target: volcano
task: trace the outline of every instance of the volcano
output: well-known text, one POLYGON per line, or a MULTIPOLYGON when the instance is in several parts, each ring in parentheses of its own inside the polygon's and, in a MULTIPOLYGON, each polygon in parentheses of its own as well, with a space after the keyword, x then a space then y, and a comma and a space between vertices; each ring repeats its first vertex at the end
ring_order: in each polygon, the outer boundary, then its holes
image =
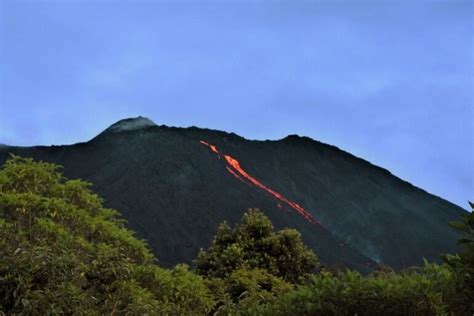
POLYGON ((303 241, 313 249, 323 263, 330 265, 340 265, 367 272, 380 262, 398 269, 421 264, 423 259, 438 261, 440 254, 456 252, 457 234, 448 227, 449 221, 458 219, 465 210, 394 176, 388 171, 330 145, 309 138, 292 135, 280 140, 270 141, 249 140, 232 133, 192 127, 182 128, 159 126, 147 118, 139 117, 117 122, 89 141, 72 145, 23 147, 0 146, 0 164, 4 162, 10 153, 64 165, 64 174, 70 178, 80 178, 93 183, 93 190, 105 199, 105 206, 119 210, 127 221, 127 225, 150 245, 161 265, 168 267, 180 263, 191 264, 201 247, 208 247, 221 221, 236 223, 248 208, 259 208, 270 218, 277 229, 286 227, 295 228, 301 232, 303 241))

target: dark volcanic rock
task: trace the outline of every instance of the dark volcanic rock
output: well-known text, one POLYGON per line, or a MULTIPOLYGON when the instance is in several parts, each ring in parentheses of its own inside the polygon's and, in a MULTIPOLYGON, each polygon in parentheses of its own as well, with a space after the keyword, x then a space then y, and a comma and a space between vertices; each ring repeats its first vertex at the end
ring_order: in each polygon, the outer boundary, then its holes
POLYGON ((119 121, 89 142, 66 146, 38 147, 0 147, 0 164, 6 160, 9 152, 63 165, 65 176, 72 178, 79 178, 92 182, 96 191, 105 199, 106 206, 119 210, 127 220, 130 227, 149 243, 162 265, 170 266, 180 262, 192 263, 200 247, 207 247, 215 234, 218 224, 225 220, 232 223, 238 221, 246 209, 257 207, 266 213, 277 228, 292 227, 300 231, 305 242, 316 252, 323 262, 330 264, 342 264, 365 272, 379 260, 398 269, 421 263, 423 258, 436 261, 441 253, 456 251, 456 235, 446 223, 457 218, 464 210, 444 200, 430 194, 394 176, 389 172, 331 146, 303 137, 292 135, 278 141, 250 141, 234 134, 198 128, 176 128, 156 125, 145 117, 119 121), (225 162, 200 143, 201 139, 216 146, 220 151, 239 160, 242 167, 262 183, 302 206, 322 223, 323 227, 308 222, 291 209, 280 209, 275 198, 263 190, 241 182, 227 172, 225 162))

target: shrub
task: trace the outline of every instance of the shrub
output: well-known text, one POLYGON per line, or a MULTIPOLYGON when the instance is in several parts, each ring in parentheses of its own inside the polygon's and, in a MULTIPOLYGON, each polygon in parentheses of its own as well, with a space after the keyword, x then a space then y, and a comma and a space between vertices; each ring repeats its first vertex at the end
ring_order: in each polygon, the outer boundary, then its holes
POLYGON ((214 315, 258 315, 262 309, 268 304, 273 303, 284 294, 289 292, 293 289, 293 285, 286 282, 280 278, 270 274, 266 270, 258 269, 236 269, 224 279, 216 278, 209 278, 207 282, 209 287, 212 289, 215 296, 220 298, 215 308, 214 315))
POLYGON ((301 287, 279 299, 276 304, 267 307, 263 314, 272 315, 378 315, 382 314, 395 315, 443 315, 449 311, 448 300, 455 295, 455 279, 452 272, 448 267, 425 263, 422 275, 415 273, 408 275, 403 275, 391 273, 382 276, 364 277, 357 272, 349 271, 337 277, 327 272, 312 276, 310 283, 301 287))
POLYGON ((197 272, 202 276, 224 278, 237 269, 261 269, 290 283, 297 283, 299 279, 315 271, 318 265, 318 260, 315 254, 302 243, 300 233, 293 229, 285 229, 275 232, 272 224, 268 218, 257 209, 251 209, 243 215, 241 223, 232 228, 225 222, 219 226, 217 233, 208 251, 201 249, 197 259, 197 272))

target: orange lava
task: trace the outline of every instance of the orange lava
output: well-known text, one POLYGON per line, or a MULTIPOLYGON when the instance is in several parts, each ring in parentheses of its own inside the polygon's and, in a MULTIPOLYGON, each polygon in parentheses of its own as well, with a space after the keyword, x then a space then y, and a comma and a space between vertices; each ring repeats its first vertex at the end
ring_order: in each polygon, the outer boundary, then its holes
MULTIPOLYGON (((230 173, 236 178, 245 183, 244 179, 245 179, 257 187, 264 190, 273 196, 280 201, 284 203, 289 207, 295 211, 308 221, 313 224, 317 224, 322 226, 320 222, 316 220, 313 216, 297 203, 290 200, 283 196, 279 193, 271 189, 264 185, 259 181, 247 173, 240 165, 239 161, 232 157, 228 155, 224 155, 219 152, 216 146, 210 144, 204 141, 200 141, 200 143, 210 148, 213 152, 217 154, 219 158, 223 157, 227 163, 226 169, 230 173)), ((281 208, 280 204, 277 205, 281 208)))
POLYGON ((230 173, 239 180, 244 183, 246 183, 240 176, 235 173, 235 171, 233 171, 230 167, 226 166, 226 168, 228 171, 230 173))
POLYGON ((213 152, 219 155, 221 155, 217 149, 216 146, 210 144, 204 141, 200 141, 200 143, 205 145, 209 147, 213 152))

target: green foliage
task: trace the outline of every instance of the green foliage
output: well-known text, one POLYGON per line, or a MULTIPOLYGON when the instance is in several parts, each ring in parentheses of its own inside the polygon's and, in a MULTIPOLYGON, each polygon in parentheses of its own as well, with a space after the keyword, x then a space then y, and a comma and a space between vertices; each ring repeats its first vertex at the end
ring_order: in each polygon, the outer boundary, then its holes
POLYGON ((455 221, 450 223, 450 226, 459 231, 461 235, 459 242, 463 250, 461 253, 453 255, 445 255, 443 258, 453 269, 457 274, 459 279, 458 290, 458 300, 460 305, 466 306, 466 311, 470 311, 474 315, 474 233, 474 203, 469 202, 472 210, 470 213, 462 215, 461 221, 455 221))
POLYGON ((174 268, 170 270, 164 269, 154 265, 149 265, 145 266, 140 266, 135 269, 133 276, 140 284, 151 292, 154 298, 158 300, 160 304, 160 314, 168 314, 179 315, 194 314, 199 315, 207 313, 214 304, 214 300, 206 285, 201 277, 189 271, 187 265, 178 265, 174 268))
POLYGON ((249 210, 243 217, 241 223, 232 228, 224 222, 219 228, 211 246, 207 251, 201 250, 197 260, 197 273, 189 271, 187 266, 179 265, 172 269, 158 267, 147 245, 124 226, 124 222, 116 211, 103 207, 101 198, 89 190, 90 184, 82 181, 65 179, 56 165, 13 156, 0 170, 0 314, 47 315, 51 314, 88 315, 114 314, 121 315, 398 315, 467 315, 473 313, 472 298, 474 294, 474 212, 465 216, 461 221, 450 224, 464 234, 460 240, 464 252, 445 256, 446 264, 441 266, 425 262, 424 267, 413 267, 398 274, 389 267, 381 265, 372 273, 365 277, 354 271, 334 269, 335 273, 324 270, 318 274, 313 274, 318 266, 318 259, 301 241, 300 235, 296 230, 286 229, 275 232, 270 220, 257 210, 249 210))
POLYGON ((241 223, 232 228, 225 222, 220 225, 211 246, 207 252, 201 249, 197 259, 197 272, 202 276, 224 278, 238 269, 262 269, 275 276, 280 277, 287 282, 296 283, 303 277, 315 271, 318 265, 318 260, 314 253, 302 243, 300 233, 293 229, 285 229, 275 232, 272 224, 268 218, 257 209, 252 209, 244 214, 241 223))
POLYGON ((323 272, 318 275, 314 275, 309 283, 282 297, 274 305, 267 308, 264 313, 268 315, 378 315, 382 314, 395 315, 442 315, 452 310, 449 305, 450 300, 456 295, 455 288, 456 280, 451 270, 447 267, 425 263, 423 273, 419 274, 402 275, 393 273, 389 273, 382 276, 363 277, 357 272, 349 271, 337 277, 327 272, 323 272))
POLYGON ((216 297, 220 298, 216 306, 214 313, 216 315, 258 315, 263 308, 268 304, 273 303, 284 294, 290 292, 294 287, 280 278, 270 274, 266 270, 258 269, 236 269, 224 279, 218 278, 208 278, 207 282, 209 287, 213 292, 216 297))
POLYGON ((132 232, 126 229, 117 212, 103 207, 101 199, 89 190, 90 184, 79 180, 68 180, 63 177, 56 165, 13 156, 0 171, 0 314, 85 314, 97 315, 106 314, 206 314, 214 304, 213 300, 201 277, 189 272, 183 265, 171 270, 165 270, 153 264, 154 258, 144 242, 135 238, 132 232))

